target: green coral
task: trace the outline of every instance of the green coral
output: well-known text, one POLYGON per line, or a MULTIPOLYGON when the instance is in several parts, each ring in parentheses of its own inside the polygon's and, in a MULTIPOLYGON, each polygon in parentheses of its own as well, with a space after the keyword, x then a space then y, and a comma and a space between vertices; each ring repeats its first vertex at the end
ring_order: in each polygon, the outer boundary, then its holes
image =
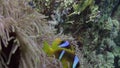
POLYGON ((38 5, 48 9, 47 12, 56 12, 56 14, 54 19, 58 22, 59 22, 59 27, 62 28, 63 28, 63 33, 71 34, 80 41, 82 40, 78 38, 83 38, 83 54, 88 57, 84 57, 84 58, 89 65, 89 62, 91 66, 87 67, 98 68, 112 68, 116 67, 113 65, 115 64, 114 60, 116 57, 116 56, 120 57, 120 44, 118 43, 119 39, 117 38, 117 45, 116 42, 114 40, 115 38, 120 36, 118 33, 119 31, 120 25, 118 19, 119 21, 119 10, 116 11, 118 12, 114 14, 117 15, 117 18, 113 17, 112 16, 114 8, 118 3, 119 0, 78 0, 80 1, 66 0, 60 1, 54 0, 48 1, 50 0, 46 0, 47 2, 45 3, 48 3, 44 6, 44 4, 40 5, 38 5), (96 4, 96 1, 100 1, 100 2, 96 4), (54 6, 55 3, 57 3, 57 6, 54 6), (66 11, 69 9, 70 12, 66 11))
POLYGON ((74 14, 79 14, 83 11, 89 6, 93 4, 94 0, 82 0, 80 3, 76 4, 74 2, 73 6, 74 10, 74 14))

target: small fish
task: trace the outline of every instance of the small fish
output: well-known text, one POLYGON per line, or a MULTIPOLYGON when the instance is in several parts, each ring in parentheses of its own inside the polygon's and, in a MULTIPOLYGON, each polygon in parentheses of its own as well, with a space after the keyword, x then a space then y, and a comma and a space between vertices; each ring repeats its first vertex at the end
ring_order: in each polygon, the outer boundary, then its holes
POLYGON ((55 55, 56 58, 62 62, 63 66, 63 68, 68 68, 69 66, 70 64, 70 68, 78 68, 80 63, 79 60, 78 56, 76 56, 74 50, 72 50, 68 47, 71 47, 69 42, 68 41, 64 41, 58 38, 56 40, 55 38, 55 42, 54 40, 51 46, 46 42, 44 42, 44 44, 43 48, 44 52, 46 52, 48 56, 55 55), (69 62, 69 65, 68 64, 69 62))

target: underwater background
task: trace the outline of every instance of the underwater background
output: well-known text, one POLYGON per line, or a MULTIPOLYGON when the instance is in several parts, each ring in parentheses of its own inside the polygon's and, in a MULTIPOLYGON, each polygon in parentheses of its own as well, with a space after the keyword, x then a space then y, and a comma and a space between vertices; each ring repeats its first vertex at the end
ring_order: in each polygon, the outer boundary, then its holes
POLYGON ((120 68, 120 0, 0 0, 0 68, 120 68))

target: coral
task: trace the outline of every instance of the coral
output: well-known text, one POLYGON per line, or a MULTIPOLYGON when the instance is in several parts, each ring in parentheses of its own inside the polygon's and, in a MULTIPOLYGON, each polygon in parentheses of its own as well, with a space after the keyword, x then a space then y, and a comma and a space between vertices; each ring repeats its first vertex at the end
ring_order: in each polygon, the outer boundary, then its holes
POLYGON ((120 14, 119 9, 120 11, 120 0, 0 0, 0 41, 1 39, 0 46, 0 68, 8 67, 11 68, 63 68, 63 66, 65 66, 67 60, 63 61, 62 64, 59 60, 58 53, 58 52, 62 52, 66 51, 66 58, 70 58, 68 55, 76 56, 81 59, 80 62, 80 68, 119 68, 120 66, 120 29, 120 23, 119 25, 120 20, 119 18, 120 14), (62 41, 58 38, 57 41, 53 42, 55 38, 56 38, 59 37, 64 40, 69 40, 72 45, 71 49, 67 48, 59 48, 55 45, 57 45, 62 41), (50 55, 53 54, 57 54, 57 55, 53 56, 50 55), (18 59, 18 61, 14 61, 13 59, 18 59), (54 46, 49 46, 49 44, 53 45, 54 46), (54 58, 56 56, 58 59, 54 58), (43 42, 46 41, 45 43, 43 42), (49 55, 51 56, 46 56, 49 55))
POLYGON ((75 13, 73 14, 79 14, 83 11, 89 6, 93 4, 94 0, 83 0, 81 1, 79 2, 81 3, 75 4, 74 2, 73 6, 74 12, 71 14, 75 13))

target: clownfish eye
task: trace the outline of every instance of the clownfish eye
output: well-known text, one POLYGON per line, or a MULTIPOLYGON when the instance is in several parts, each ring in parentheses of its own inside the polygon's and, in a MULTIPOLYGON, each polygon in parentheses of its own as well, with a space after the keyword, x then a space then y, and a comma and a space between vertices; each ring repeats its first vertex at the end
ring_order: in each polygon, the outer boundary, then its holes
POLYGON ((64 48, 70 46, 70 43, 67 41, 63 42, 59 45, 59 47, 64 48))

